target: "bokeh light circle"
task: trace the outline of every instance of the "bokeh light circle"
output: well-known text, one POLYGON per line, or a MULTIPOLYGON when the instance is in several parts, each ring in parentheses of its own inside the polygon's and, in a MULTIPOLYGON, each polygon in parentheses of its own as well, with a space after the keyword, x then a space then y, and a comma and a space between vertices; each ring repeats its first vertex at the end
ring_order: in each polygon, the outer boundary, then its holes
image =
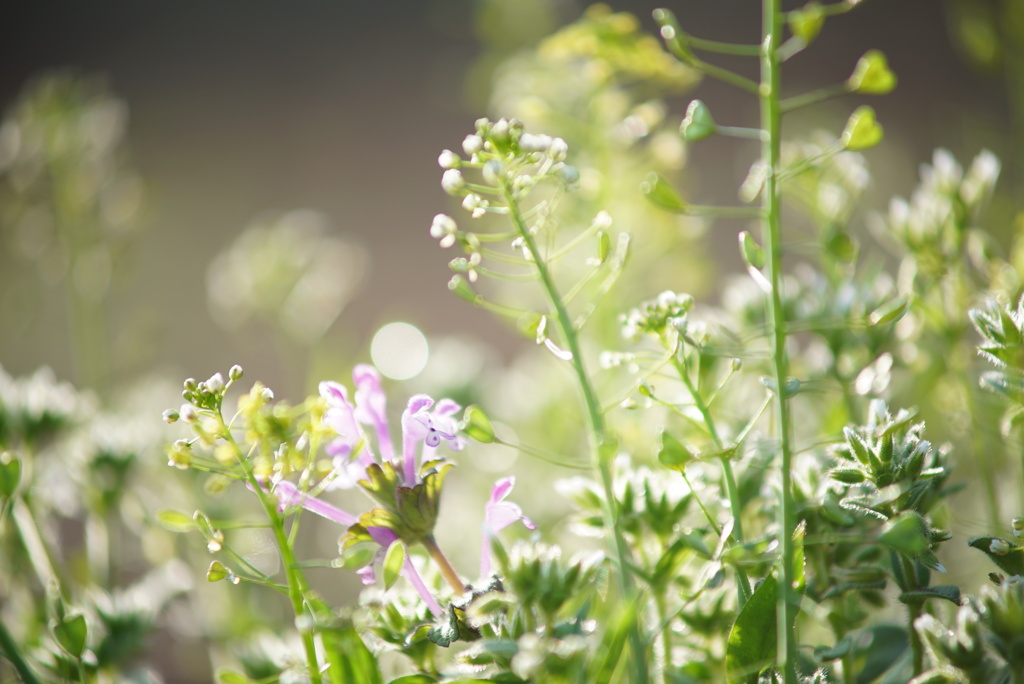
POLYGON ((392 322, 381 327, 372 339, 370 352, 373 363, 383 376, 397 380, 405 380, 417 376, 426 366, 429 354, 429 348, 426 336, 416 327, 406 322, 392 322))

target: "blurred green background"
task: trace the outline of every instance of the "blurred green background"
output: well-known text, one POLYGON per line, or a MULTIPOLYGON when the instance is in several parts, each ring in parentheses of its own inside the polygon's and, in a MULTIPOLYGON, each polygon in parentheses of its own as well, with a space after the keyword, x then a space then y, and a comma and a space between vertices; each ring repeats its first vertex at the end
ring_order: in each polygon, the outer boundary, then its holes
MULTIPOLYGON (((407 320, 430 334, 466 333, 506 349, 516 340, 480 312, 448 296, 446 260, 427 233, 432 214, 451 208, 438 186, 437 152, 457 145, 479 114, 502 115, 487 109, 490 69, 503 58, 582 13, 584 2, 445 0, 390 2, 190 2, 163 4, 102 1, 90 3, 4 0, 0 5, 0 101, 7 112, 29 83, 54 69, 104 77, 108 92, 124 104, 127 116, 120 155, 128 155, 143 192, 139 211, 131 216, 131 238, 111 268, 116 274, 103 294, 106 361, 74 360, 64 281, 73 268, 66 254, 49 255, 44 274, 33 268, 53 234, 3 225, 0 261, 0 363, 16 376, 46 364, 77 384, 111 386, 154 368, 176 375, 205 376, 236 361, 293 398, 309 388, 303 365, 287 358, 301 352, 249 322, 226 329, 213 321, 205 292, 208 264, 254 221, 305 208, 319 212, 328 233, 366 249, 365 276, 319 348, 339 350, 337 364, 319 354, 324 372, 345 368, 351 358, 367 358, 366 348, 376 328, 391 320, 407 320)), ((887 131, 886 145, 867 154, 875 175, 875 206, 913 186, 917 164, 929 159, 937 140, 963 158, 988 145, 1004 158, 1006 179, 1016 171, 1001 152, 1009 123, 1004 82, 979 75, 958 53, 950 37, 948 6, 931 0, 873 1, 826 27, 820 46, 786 64, 791 92, 844 79, 858 56, 871 46, 885 51, 901 81, 894 94, 872 101, 887 131)), ((691 0, 671 4, 693 34, 723 40, 757 40, 759 8, 752 0, 691 0)), ((688 166, 688 191, 703 202, 735 202, 735 187, 747 168, 728 141, 709 140, 693 150, 688 166)), ((754 104, 717 82, 705 81, 697 92, 724 119, 741 126, 757 117, 754 104)), ((719 269, 737 268, 733 230, 712 231, 719 269)), ((852 102, 815 109, 810 124, 838 128, 852 102)), ((649 29, 654 2, 611 2, 612 8, 635 12, 649 29)))

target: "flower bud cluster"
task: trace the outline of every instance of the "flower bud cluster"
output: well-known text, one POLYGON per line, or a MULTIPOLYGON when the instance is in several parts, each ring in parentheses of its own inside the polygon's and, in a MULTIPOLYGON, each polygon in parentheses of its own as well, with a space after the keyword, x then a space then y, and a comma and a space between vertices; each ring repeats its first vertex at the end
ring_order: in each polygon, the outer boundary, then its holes
POLYGON ((628 339, 637 340, 647 334, 663 339, 672 331, 679 331, 686 326, 687 316, 693 305, 693 297, 688 294, 665 291, 653 299, 642 303, 622 316, 622 334, 628 339))
MULTIPOLYGON (((490 120, 483 117, 476 122, 476 131, 465 138, 459 152, 447 149, 439 155, 438 164, 444 170, 441 185, 447 194, 461 199, 462 208, 475 220, 490 214, 508 215, 514 211, 522 215, 529 212, 533 224, 528 228, 532 236, 540 231, 550 215, 553 198, 549 193, 528 209, 520 205, 530 192, 541 182, 553 184, 556 190, 577 185, 580 172, 565 163, 568 152, 568 144, 561 138, 525 132, 522 123, 515 119, 490 120)), ((449 265, 455 275, 448 287, 469 301, 478 302, 479 297, 470 285, 479 279, 485 254, 482 243, 504 241, 507 237, 461 230, 454 219, 446 214, 437 214, 431 224, 430 233, 444 249, 458 245, 466 255, 450 261, 449 265)), ((526 249, 521 236, 515 239, 509 235, 510 247, 523 253, 524 263, 532 261, 533 255, 526 249)))
POLYGON ((991 195, 1000 172, 1000 164, 997 158, 988 150, 980 152, 965 173, 960 165, 947 150, 940 149, 935 152, 932 165, 923 165, 921 169, 921 182, 908 200, 897 198, 892 201, 882 229, 896 238, 910 253, 915 255, 920 268, 932 275, 939 275, 945 272, 949 262, 957 257, 957 253, 964 240, 964 233, 972 228, 981 210, 991 195))

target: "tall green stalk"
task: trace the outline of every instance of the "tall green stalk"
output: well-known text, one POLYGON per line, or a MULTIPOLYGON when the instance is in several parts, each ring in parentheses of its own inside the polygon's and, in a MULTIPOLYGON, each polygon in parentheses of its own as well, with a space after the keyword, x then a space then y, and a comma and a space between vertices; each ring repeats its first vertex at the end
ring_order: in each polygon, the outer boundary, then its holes
POLYGON ((762 197, 762 233, 767 260, 767 277, 772 289, 767 300, 767 318, 769 322, 773 373, 775 384, 777 431, 779 440, 781 491, 779 515, 780 569, 780 591, 777 606, 778 639, 777 660, 786 684, 796 684, 796 650, 795 629, 796 603, 792 586, 794 573, 793 556, 794 505, 791 482, 792 449, 791 418, 785 390, 789 364, 786 349, 787 330, 781 288, 783 268, 780 216, 781 208, 779 179, 781 156, 780 60, 778 50, 782 34, 782 14, 779 0, 762 0, 762 40, 760 96, 761 127, 766 132, 762 144, 762 161, 767 171, 762 197))
MULTIPOLYGON (((600 474, 606 502, 603 512, 605 525, 612 535, 615 555, 619 566, 620 588, 626 601, 632 602, 636 595, 627 545, 621 529, 613 485, 612 466, 614 451, 607 450, 608 438, 601 408, 583 361, 577 332, 536 243, 526 224, 508 181, 503 181, 501 189, 516 231, 532 257, 542 286, 555 314, 557 326, 571 355, 571 360, 581 392, 592 462, 600 474)), ((633 681, 638 684, 649 681, 644 644, 637 621, 633 621, 629 635, 633 658, 633 681)))
MULTIPOLYGON (((247 461, 244 453, 232 436, 229 428, 218 410, 217 417, 220 422, 222 435, 234 448, 239 463, 245 476, 245 480, 257 495, 268 519, 280 554, 286 580, 287 592, 295 617, 299 619, 308 614, 305 608, 305 594, 308 590, 308 586, 295 557, 291 542, 284 530, 284 519, 277 509, 276 500, 270 495, 265 493, 247 461)), ((311 684, 318 684, 322 681, 313 632, 308 629, 300 629, 300 633, 311 684)), ((270 451, 265 445, 264 450, 270 451)))

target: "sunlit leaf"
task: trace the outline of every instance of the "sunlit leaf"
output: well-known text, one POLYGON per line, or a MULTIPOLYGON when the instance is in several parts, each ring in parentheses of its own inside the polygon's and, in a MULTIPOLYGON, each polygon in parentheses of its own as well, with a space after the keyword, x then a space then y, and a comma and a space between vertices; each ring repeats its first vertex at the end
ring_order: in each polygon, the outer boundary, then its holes
POLYGON ((383 565, 383 578, 385 589, 390 589, 395 583, 400 575, 406 559, 406 552, 404 544, 400 542, 395 542, 390 545, 386 553, 383 565))
POLYGON ((760 672, 771 665, 775 660, 777 641, 777 632, 776 609, 778 597, 778 583, 770 573, 744 605, 730 631, 726 651, 726 669, 729 682, 744 682, 749 677, 760 672))

